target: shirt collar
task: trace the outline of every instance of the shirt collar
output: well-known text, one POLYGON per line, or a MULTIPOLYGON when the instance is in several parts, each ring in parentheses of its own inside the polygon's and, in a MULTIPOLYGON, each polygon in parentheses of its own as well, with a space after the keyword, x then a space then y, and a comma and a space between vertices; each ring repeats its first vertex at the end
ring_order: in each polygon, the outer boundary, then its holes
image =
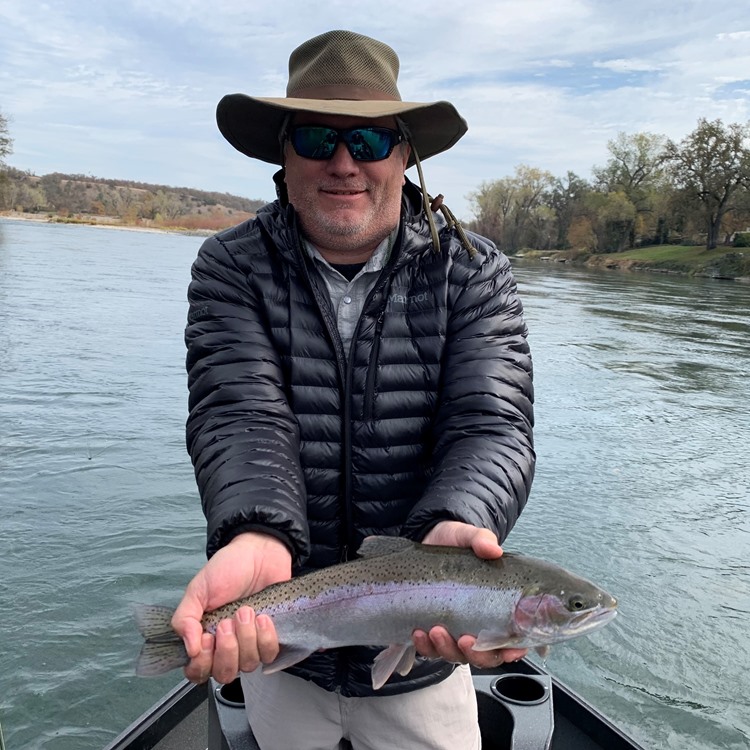
MULTIPOLYGON (((377 272, 381 271, 388 261, 397 237, 398 231, 397 226, 378 246, 364 265, 362 272, 377 272)), ((303 240, 303 245, 309 257, 330 269, 334 270, 329 262, 324 258, 316 247, 304 237, 303 240)))

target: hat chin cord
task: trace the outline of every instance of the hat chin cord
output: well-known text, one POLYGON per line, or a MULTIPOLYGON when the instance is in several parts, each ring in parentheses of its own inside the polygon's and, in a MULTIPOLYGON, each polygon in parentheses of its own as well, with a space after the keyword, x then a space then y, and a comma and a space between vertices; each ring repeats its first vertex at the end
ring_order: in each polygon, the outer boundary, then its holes
POLYGON ((454 229, 458 235, 462 244, 467 251, 471 260, 475 257, 477 251, 470 242, 463 228, 453 213, 443 202, 444 195, 439 194, 433 199, 427 191, 419 156, 410 136, 407 126, 401 119, 397 118, 398 125, 411 149, 417 170, 423 199, 424 210, 430 230, 434 252, 440 253, 440 242, 437 227, 433 215, 439 209, 443 215, 450 230, 454 229))

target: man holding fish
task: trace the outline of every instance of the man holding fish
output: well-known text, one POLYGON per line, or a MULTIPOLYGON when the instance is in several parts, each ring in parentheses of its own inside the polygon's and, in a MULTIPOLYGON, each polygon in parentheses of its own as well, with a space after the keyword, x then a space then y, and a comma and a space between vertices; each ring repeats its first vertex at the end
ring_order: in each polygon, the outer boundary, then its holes
POLYGON ((488 668, 524 655, 522 648, 474 649, 477 633, 451 633, 439 623, 412 633, 418 657, 410 670, 396 653, 397 671, 376 691, 369 672, 381 644, 323 649, 275 674, 263 675, 257 667, 275 662, 282 651, 272 617, 242 605, 209 634, 200 622, 204 614, 283 580, 354 558, 365 537, 396 536, 427 544, 471 549, 477 558, 495 559, 526 502, 534 470, 531 361, 521 307, 508 261, 490 241, 462 229, 448 208, 427 193, 419 161, 451 148, 467 130, 465 122, 451 104, 402 102, 397 86, 398 57, 386 44, 351 32, 332 31, 305 42, 291 54, 286 98, 261 98, 232 93, 217 108, 218 127, 229 142, 245 155, 282 166, 275 177, 278 200, 260 210, 256 218, 206 240, 194 265, 187 336, 190 400, 187 439, 208 524, 207 564, 190 583, 172 621, 191 659, 184 671, 190 680, 230 682, 241 671, 250 721, 261 748, 335 748, 346 738, 357 748, 477 748, 480 744, 471 676, 467 664, 488 668), (413 185, 403 173, 416 164, 421 186, 413 185))

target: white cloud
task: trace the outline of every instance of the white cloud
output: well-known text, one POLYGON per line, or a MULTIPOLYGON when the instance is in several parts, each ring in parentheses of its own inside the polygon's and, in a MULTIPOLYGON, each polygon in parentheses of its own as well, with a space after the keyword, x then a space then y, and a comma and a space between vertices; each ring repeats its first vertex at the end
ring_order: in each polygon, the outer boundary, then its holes
POLYGON ((663 66, 647 60, 633 58, 629 59, 615 59, 603 61, 595 61, 593 64, 595 68, 601 68, 617 72, 653 72, 661 70, 663 66))
POLYGON ((407 100, 451 99, 470 124, 469 134, 449 152, 424 162, 429 190, 442 193, 458 215, 469 216, 466 195, 485 181, 511 174, 519 162, 563 175, 569 169, 589 178, 591 167, 607 160, 606 143, 620 131, 663 133, 678 140, 693 129, 699 117, 719 117, 733 123, 750 119, 748 19, 740 3, 711 6, 668 0, 658 4, 645 0, 479 0, 464 2, 459 13, 451 3, 429 6, 382 0, 377 11, 342 0, 309 4, 286 2, 248 4, 246 0, 159 0, 122 0, 116 4, 74 0, 30 4, 24 0, 4 0, 0 7, 0 111, 9 116, 16 149, 10 163, 37 172, 64 171, 176 184, 272 199, 272 166, 254 162, 234 151, 216 131, 214 105, 226 92, 239 91, 260 95, 281 95, 285 89, 289 51, 303 40, 328 29, 344 26, 379 38, 395 47, 401 59, 401 92, 407 100))

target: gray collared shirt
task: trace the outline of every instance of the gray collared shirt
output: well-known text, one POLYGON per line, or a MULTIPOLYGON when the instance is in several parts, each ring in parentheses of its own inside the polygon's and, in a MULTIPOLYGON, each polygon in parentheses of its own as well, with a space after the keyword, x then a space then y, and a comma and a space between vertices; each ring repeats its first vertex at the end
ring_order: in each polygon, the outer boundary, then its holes
POLYGON ((336 317, 338 330, 344 346, 344 351, 348 357, 352 337, 367 297, 388 260, 397 236, 398 227, 382 241, 356 276, 350 282, 327 262, 313 244, 303 239, 305 249, 314 262, 325 282, 336 317))

